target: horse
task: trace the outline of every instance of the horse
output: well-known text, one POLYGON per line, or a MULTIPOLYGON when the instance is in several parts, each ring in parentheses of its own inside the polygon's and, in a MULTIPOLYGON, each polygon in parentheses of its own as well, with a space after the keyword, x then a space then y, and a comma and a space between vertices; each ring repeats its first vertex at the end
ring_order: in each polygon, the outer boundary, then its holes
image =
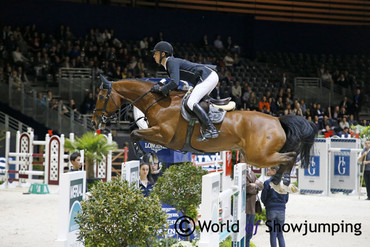
MULTIPOLYGON (((217 152, 225 150, 237 149, 242 152, 248 164, 261 168, 276 166, 281 167, 273 178, 271 184, 277 190, 281 191, 280 182, 286 192, 290 183, 290 172, 299 154, 301 161, 301 167, 308 169, 310 149, 313 145, 317 130, 314 123, 296 115, 288 115, 280 117, 276 117, 259 112, 251 111, 239 111, 235 110, 227 112, 223 121, 215 126, 219 132, 219 138, 199 142, 200 132, 200 125, 196 123, 190 142, 193 148, 202 152, 217 152)), ((136 129, 131 132, 130 137, 137 152, 141 150, 139 140, 161 145, 174 150, 182 150, 185 142, 188 123, 181 115, 180 108, 185 92, 179 91, 171 91, 167 97, 149 91, 155 83, 137 79, 128 79, 111 82, 102 77, 102 85, 101 85, 92 119, 95 128, 104 128, 109 119, 119 110, 122 104, 128 102, 144 112, 148 123, 148 129, 136 129)))

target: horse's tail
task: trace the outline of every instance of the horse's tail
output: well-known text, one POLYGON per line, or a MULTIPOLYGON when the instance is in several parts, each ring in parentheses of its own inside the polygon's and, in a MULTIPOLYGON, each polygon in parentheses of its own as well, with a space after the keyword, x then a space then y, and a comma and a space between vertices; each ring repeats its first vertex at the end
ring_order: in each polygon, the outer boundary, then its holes
POLYGON ((316 125, 312 122, 307 120, 300 116, 292 115, 287 115, 278 118, 286 134, 286 141, 283 147, 279 152, 296 152, 300 156, 301 162, 301 167, 307 169, 309 165, 309 158, 311 147, 313 146, 315 137, 318 131, 316 125))

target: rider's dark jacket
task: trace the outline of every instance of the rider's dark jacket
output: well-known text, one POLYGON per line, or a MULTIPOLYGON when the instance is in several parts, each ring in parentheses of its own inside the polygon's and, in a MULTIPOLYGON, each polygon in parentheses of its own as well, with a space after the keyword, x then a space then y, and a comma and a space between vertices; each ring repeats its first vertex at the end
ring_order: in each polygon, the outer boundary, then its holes
POLYGON ((170 90, 176 89, 179 85, 179 81, 182 80, 189 82, 194 86, 200 82, 204 80, 209 76, 211 72, 217 70, 215 65, 207 65, 190 62, 186 60, 171 56, 167 59, 165 68, 167 72, 171 79, 170 85, 171 84, 170 90))

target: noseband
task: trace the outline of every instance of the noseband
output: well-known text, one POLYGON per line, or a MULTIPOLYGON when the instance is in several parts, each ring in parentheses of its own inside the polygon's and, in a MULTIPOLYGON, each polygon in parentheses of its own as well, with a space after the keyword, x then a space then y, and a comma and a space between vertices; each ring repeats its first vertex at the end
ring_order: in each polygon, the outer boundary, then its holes
POLYGON ((101 115, 99 117, 99 122, 105 124, 112 120, 116 120, 117 119, 117 115, 116 110, 113 112, 108 112, 106 109, 109 100, 110 98, 118 110, 120 106, 118 106, 112 97, 111 93, 112 91, 112 87, 107 88, 109 89, 104 89, 101 85, 100 89, 106 91, 107 91, 107 95, 105 97, 103 108, 94 109, 93 113, 94 115, 96 111, 102 111, 101 115), (108 116, 103 115, 106 113, 108 116), (108 115, 113 114, 110 116, 108 115))

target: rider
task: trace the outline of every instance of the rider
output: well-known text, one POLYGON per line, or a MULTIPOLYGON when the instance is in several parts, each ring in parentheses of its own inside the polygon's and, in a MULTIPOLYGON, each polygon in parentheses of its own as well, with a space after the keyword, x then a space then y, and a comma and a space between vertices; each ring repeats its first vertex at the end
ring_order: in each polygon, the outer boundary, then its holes
POLYGON ((204 132, 204 138, 217 138, 219 133, 208 116, 208 115, 199 104, 199 102, 204 96, 209 94, 217 85, 219 78, 215 70, 214 71, 215 66, 189 62, 189 61, 173 57, 173 48, 171 44, 165 41, 161 41, 157 43, 152 51, 154 53, 153 58, 155 59, 156 63, 161 65, 165 68, 171 79, 169 83, 163 86, 157 84, 152 88, 151 92, 160 93, 167 95, 172 90, 177 89, 179 85, 180 77, 192 82, 195 86, 187 102, 188 108, 196 114, 200 121, 207 128, 204 132))

